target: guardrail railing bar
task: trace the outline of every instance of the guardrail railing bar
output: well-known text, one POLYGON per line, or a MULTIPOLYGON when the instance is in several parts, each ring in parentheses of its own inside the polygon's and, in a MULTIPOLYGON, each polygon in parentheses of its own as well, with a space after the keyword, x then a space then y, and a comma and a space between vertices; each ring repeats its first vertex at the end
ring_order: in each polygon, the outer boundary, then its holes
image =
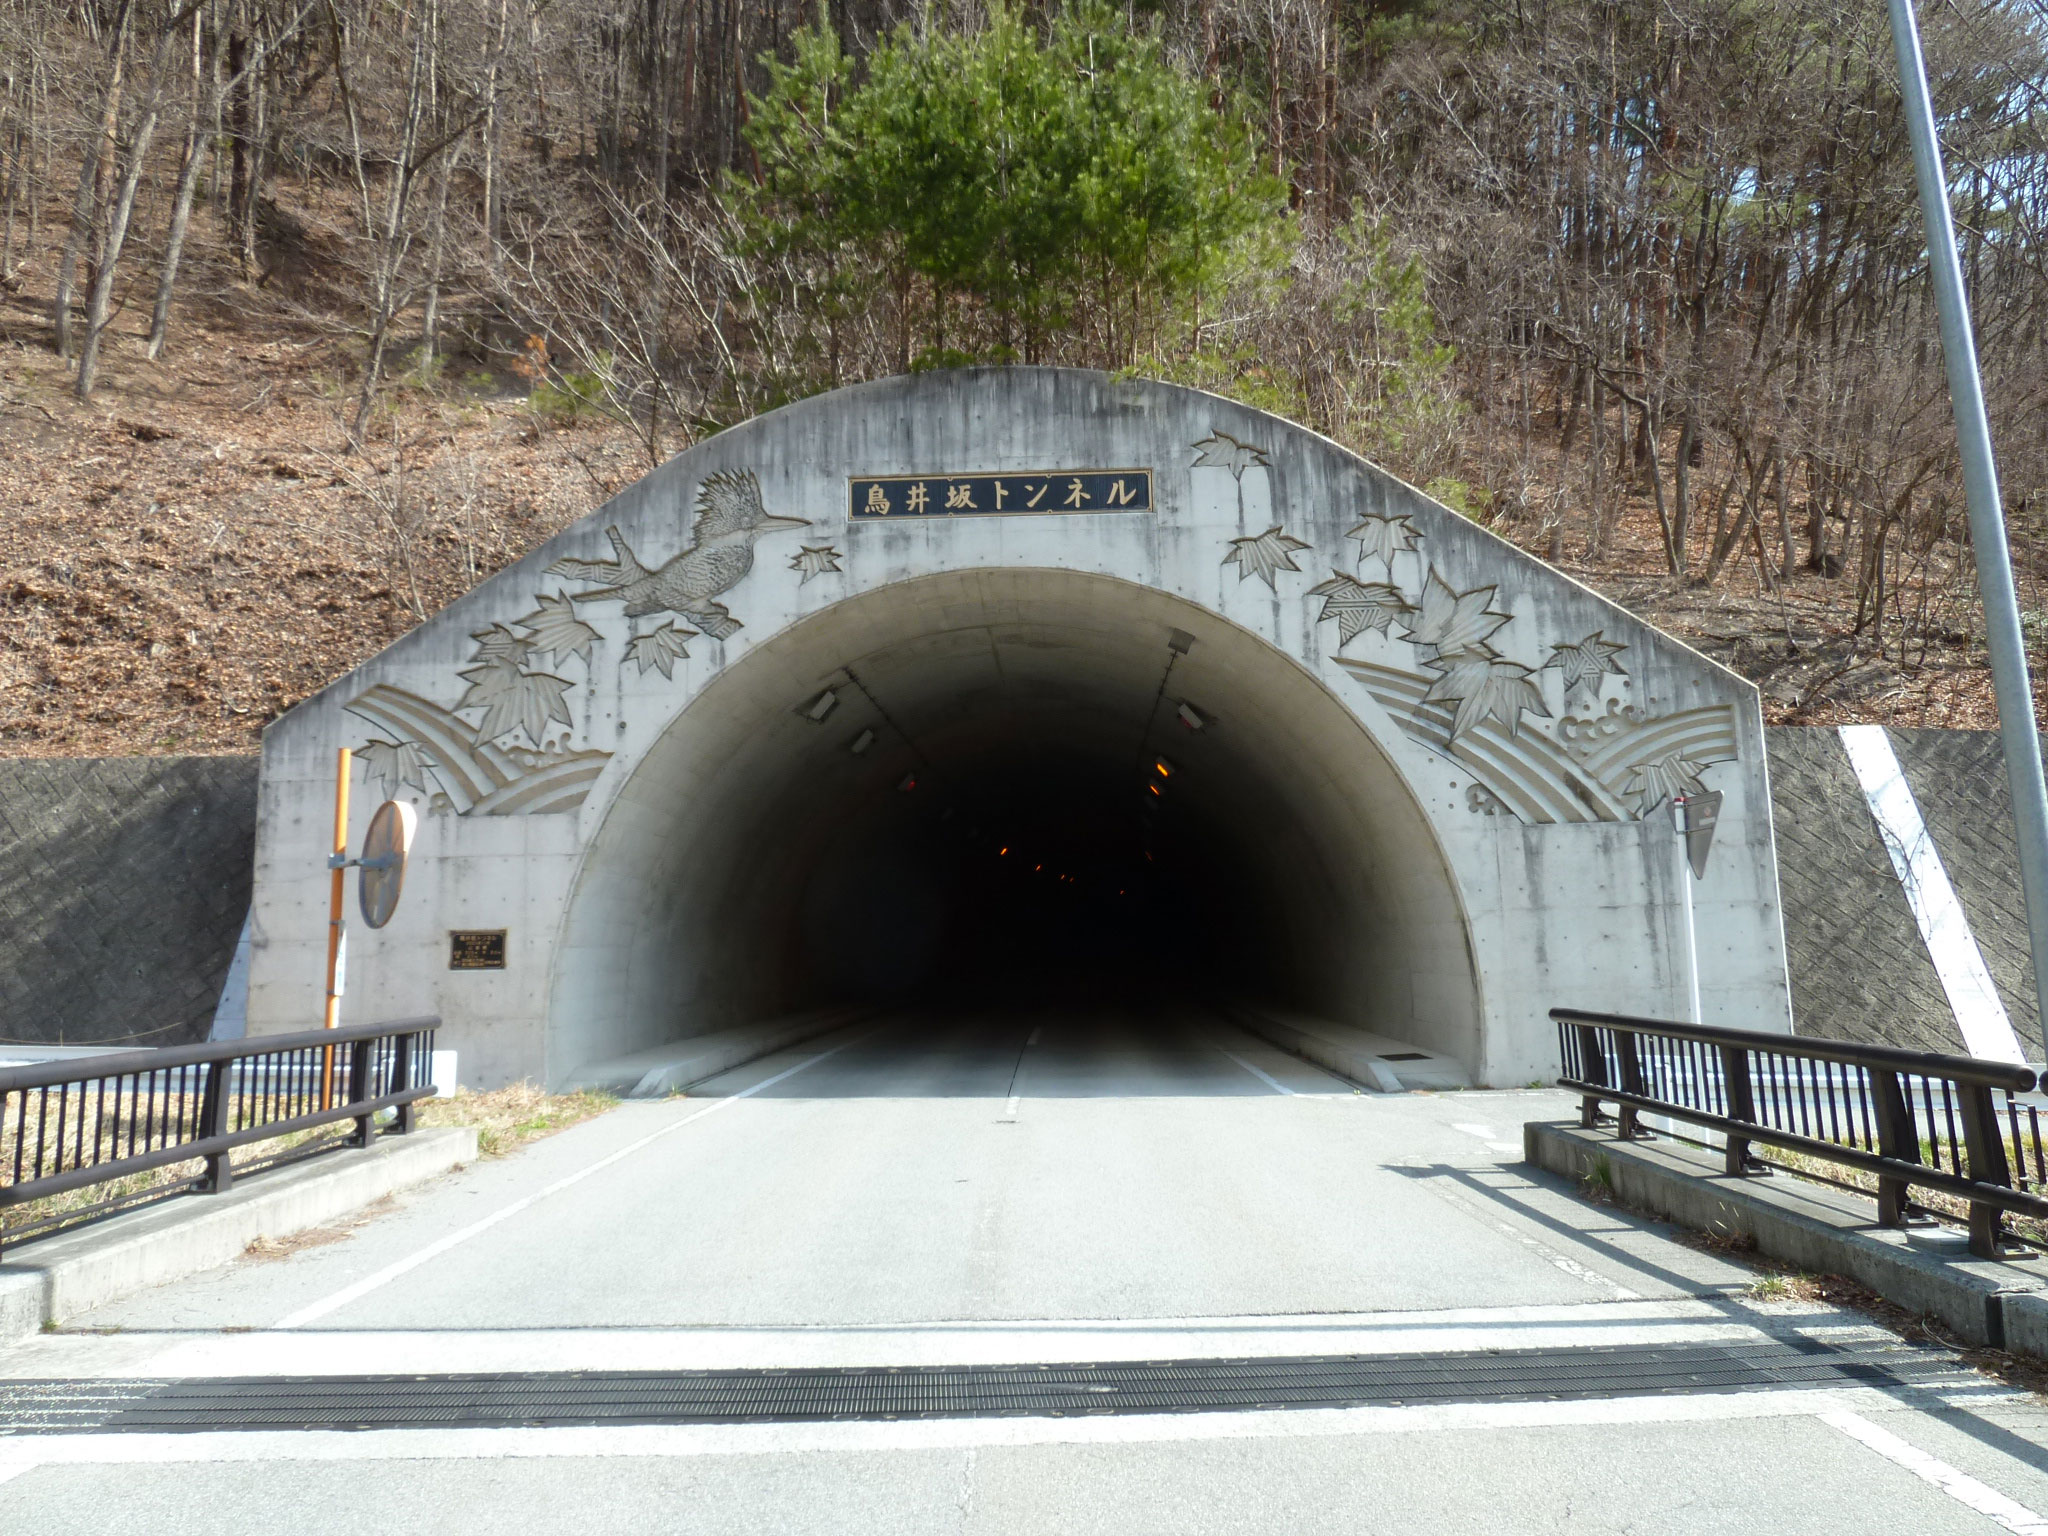
POLYGON ((1582 1125, 1598 1125, 1603 1103, 1616 1106, 1616 1135, 1628 1140, 1643 1135, 1641 1115, 1652 1112, 1722 1132, 1729 1175, 1762 1170, 1750 1154, 1755 1143, 1812 1155, 1876 1176, 1879 1222, 1890 1227, 1905 1224, 1915 1185, 1960 1197, 1966 1207, 1971 1251, 1983 1257, 1999 1254, 2007 1212, 2048 1220, 2048 1151, 2042 1144, 2038 1104, 2018 1105, 2013 1094, 2037 1087, 2031 1068, 1975 1059, 1624 1016, 1557 1008, 1563 1086, 1579 1091, 1582 1125), (2031 1169, 2020 1122, 2023 1107, 2033 1150, 2031 1169))
MULTIPOLYGON (((415 1102, 436 1091, 431 1083, 415 1081, 440 1020, 419 1018, 231 1042, 139 1051, 0 1069, 0 1133, 13 1126, 12 1157, 0 1163, 0 1209, 196 1160, 205 1172, 189 1184, 178 1181, 38 1220, 12 1238, 0 1229, 0 1242, 17 1242, 187 1190, 224 1192, 237 1177, 231 1154, 241 1147, 352 1119, 349 1135, 286 1150, 285 1159, 372 1140, 380 1114, 393 1112, 392 1134, 407 1134, 416 1127, 415 1102), (347 1080, 346 1099, 321 1109, 313 1072, 322 1051, 338 1052, 347 1080)), ((281 1159, 265 1155, 254 1166, 269 1166, 281 1159)))

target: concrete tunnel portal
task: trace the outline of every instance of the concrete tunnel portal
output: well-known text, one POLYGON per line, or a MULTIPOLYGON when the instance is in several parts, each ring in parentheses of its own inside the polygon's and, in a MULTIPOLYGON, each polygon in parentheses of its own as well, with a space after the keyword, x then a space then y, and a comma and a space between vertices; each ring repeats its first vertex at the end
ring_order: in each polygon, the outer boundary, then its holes
POLYGON ((250 1030, 283 1031, 320 1017, 335 750, 357 753, 354 846, 380 798, 410 800, 421 825, 400 919, 351 933, 347 1018, 436 1015, 466 1083, 568 1083, 704 1035, 888 999, 1219 1006, 1401 1042, 1474 1083, 1518 1085, 1554 1071, 1553 1003, 1680 1017, 1693 986, 1718 1020, 1783 1030, 1790 1022, 1759 702, 1753 687, 1396 478, 1297 425, 1191 389, 1064 369, 998 367, 880 380, 804 400, 698 442, 274 723, 265 734, 251 931, 250 1030), (1673 793, 1723 793, 1713 864, 1687 903, 1667 808, 1673 793))
POLYGON ((647 756, 593 844, 573 901, 554 1017, 612 1025, 568 1055, 600 1056, 614 1042, 672 1037, 834 1004, 913 998, 958 1009, 1081 1002, 1260 1004, 1411 1029, 1417 988, 1465 995, 1464 1030, 1425 1043, 1462 1061, 1476 1046, 1477 1004, 1455 886, 1421 809, 1349 711, 1270 643, 1169 594, 1105 577, 1053 570, 978 570, 899 582, 838 604, 763 646, 705 690, 647 756))

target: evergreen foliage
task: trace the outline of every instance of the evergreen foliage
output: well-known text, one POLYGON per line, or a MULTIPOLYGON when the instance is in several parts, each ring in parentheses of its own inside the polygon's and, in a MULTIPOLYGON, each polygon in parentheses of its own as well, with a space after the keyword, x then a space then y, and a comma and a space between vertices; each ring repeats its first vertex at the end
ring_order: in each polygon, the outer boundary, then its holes
POLYGON ((1272 230, 1286 219, 1281 184, 1256 166, 1250 134, 1235 115, 1211 107, 1208 87, 1167 60, 1156 35, 1098 0, 1076 0, 1040 28, 1013 5, 998 2, 971 31, 901 24, 856 67, 831 29, 808 28, 791 39, 789 63, 763 59, 770 83, 753 101, 746 137, 761 167, 758 182, 728 173, 724 190, 754 256, 769 257, 781 291, 760 294, 762 304, 795 301, 823 332, 812 352, 833 373, 833 327, 882 280, 899 296, 899 365, 1042 359, 1048 343, 1085 310, 1107 328, 1110 353, 1126 362, 1163 329, 1181 325, 1202 292, 1276 256, 1272 230))

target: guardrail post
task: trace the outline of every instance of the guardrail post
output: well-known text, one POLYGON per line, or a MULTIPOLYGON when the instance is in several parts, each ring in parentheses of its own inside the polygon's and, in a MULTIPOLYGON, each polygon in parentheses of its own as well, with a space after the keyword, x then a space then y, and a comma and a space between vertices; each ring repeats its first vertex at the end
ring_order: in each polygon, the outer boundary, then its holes
MULTIPOLYGON (((1753 1124, 1756 1118, 1750 1069, 1750 1053, 1746 1047, 1723 1044, 1718 1048, 1723 1076, 1728 1119, 1753 1124)), ((1730 1176, 1744 1176, 1749 1170, 1750 1139, 1732 1132, 1726 1132, 1725 1169, 1730 1176)))
MULTIPOLYGON (((1607 1084, 1606 1062, 1595 1026, 1584 1024, 1573 1025, 1578 1040, 1581 1070, 1586 1081, 1598 1084, 1607 1084)), ((1600 1096, 1593 1094, 1582 1095, 1581 1108, 1581 1127, 1588 1129, 1596 1128, 1599 1120, 1600 1096)))
MULTIPOLYGON (((1642 1096, 1644 1087, 1636 1038, 1630 1031, 1617 1029, 1614 1033, 1621 1080, 1619 1086, 1625 1092, 1642 1096)), ((1637 1106, 1623 1102, 1618 1107, 1617 1135, 1621 1139, 1638 1139, 1646 1136, 1639 1124, 1637 1106)))
MULTIPOLYGON (((231 1088, 232 1058, 209 1062, 202 1102, 201 1120, 202 1134, 206 1139, 228 1135, 232 1097, 231 1088)), ((203 1189, 209 1193, 225 1193, 232 1187, 231 1149, 225 1149, 206 1156, 207 1171, 203 1181, 203 1189)))
MULTIPOLYGON (((2009 1166, 1989 1086, 1981 1083, 1959 1083, 1957 1087, 1964 1127, 1969 1178, 1974 1182, 2011 1187, 2009 1166)), ((1972 1199, 1969 1208, 1969 1247, 1972 1254, 1983 1259, 1999 1257, 2002 1211, 1995 1205, 1972 1199)))
MULTIPOLYGON (((1867 1068, 1881 1156, 1910 1163, 1921 1163, 1918 1131, 1895 1071, 1874 1067, 1867 1068)), ((1908 1180, 1880 1174, 1878 1191, 1879 1225, 1890 1227, 1905 1226, 1910 1189, 1908 1180)))
MULTIPOLYGON (((354 1106, 362 1105, 372 1098, 370 1069, 379 1042, 374 1039, 352 1041, 346 1048, 351 1052, 347 1084, 349 1103, 354 1106)), ((366 1111, 355 1117, 355 1130, 350 1138, 351 1145, 368 1146, 373 1136, 372 1114, 366 1111)))
MULTIPOLYGON (((390 1092, 400 1092, 413 1087, 413 1072, 417 1053, 413 1049, 416 1036, 407 1032, 393 1037, 393 1071, 390 1092)), ((391 1134, 403 1135, 412 1133, 416 1123, 414 1102, 409 1100, 396 1107, 396 1118, 390 1129, 391 1134)))

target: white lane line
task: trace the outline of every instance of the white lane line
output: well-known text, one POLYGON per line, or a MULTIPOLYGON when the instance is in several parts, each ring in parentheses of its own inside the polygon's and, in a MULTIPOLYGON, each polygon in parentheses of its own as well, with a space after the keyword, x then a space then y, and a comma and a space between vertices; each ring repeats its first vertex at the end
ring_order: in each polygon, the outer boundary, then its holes
POLYGON ((641 1138, 527 1196, 517 1200, 334 1293, 292 1313, 269 1326, 272 1331, 300 1328, 336 1311, 498 1225, 543 1200, 577 1184, 683 1128, 761 1092, 870 1037, 874 1031, 813 1056, 746 1089, 707 1106, 641 1138))
POLYGON ((1136 1444, 1433 1433, 1569 1426, 1619 1426, 1811 1417, 1858 1406, 1880 1412, 1897 1406, 1875 1388, 1811 1389, 1545 1402, 1069 1417, 705 1425, 355 1431, 343 1435, 294 1432, 89 1433, 44 1435, 0 1446, 0 1477, 41 1465, 171 1465, 175 1464, 724 1456, 862 1452, 1074 1444, 1136 1444))
POLYGON ((1001 1121, 1014 1122, 1017 1118, 1019 1103, 1019 1095, 1013 1092, 1008 1098, 1001 1121))
POLYGON ((2016 1536, 2048 1536, 2048 1520, 1954 1467, 1922 1451, 1848 1408, 1834 1408, 1817 1415, 1823 1422, 1926 1481, 1974 1511, 1983 1514, 2016 1536))
POLYGON ((1235 1052, 1218 1047, 1221 1053, 1228 1057, 1246 1071, 1264 1083, 1277 1093, 1289 1096, 1298 1096, 1296 1091, 1286 1086, 1269 1074, 1235 1052))
POLYGON ((1970 1054, 1998 1061, 2024 1065, 2026 1058, 1886 731, 1882 725, 1843 725, 1837 729, 1970 1054))

